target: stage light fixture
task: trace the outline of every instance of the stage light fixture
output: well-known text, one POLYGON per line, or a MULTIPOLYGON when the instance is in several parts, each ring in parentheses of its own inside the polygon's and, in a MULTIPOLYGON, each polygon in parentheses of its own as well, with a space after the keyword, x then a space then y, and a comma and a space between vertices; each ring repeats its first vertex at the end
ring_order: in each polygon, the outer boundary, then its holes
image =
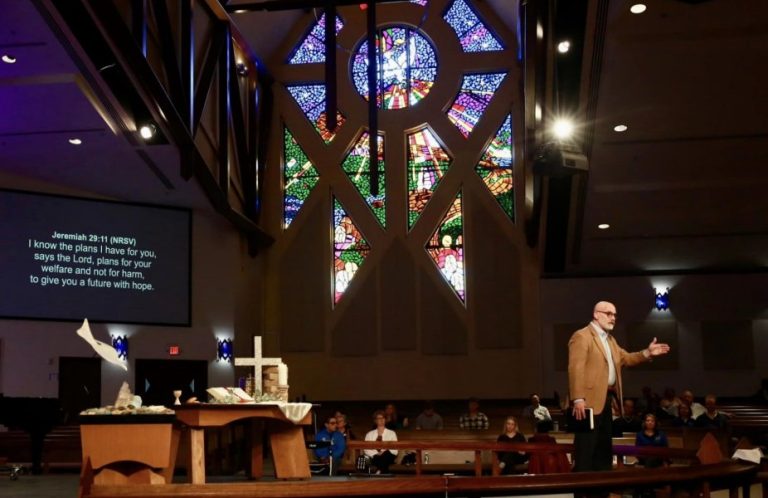
POLYGON ((598 229, 602 230, 606 230, 606 229, 610 228, 610 224, 606 223, 602 223, 597 225, 598 229))
POLYGON ((554 121, 551 131, 555 137, 560 140, 566 140, 571 138, 573 134, 574 130, 574 125, 572 121, 568 119, 563 118, 559 118, 554 121))
POLYGON ((614 131, 620 133, 625 132, 628 128, 628 126, 623 124, 620 124, 613 127, 614 131))
POLYGON ((12 64, 16 63, 17 59, 13 56, 9 54, 3 54, 1 58, 3 62, 8 64, 12 64))
POLYGON ((69 139, 68 138, 68 142, 73 145, 80 145, 82 144, 82 140, 78 138, 74 137, 69 139))
POLYGON ((128 337, 125 335, 112 335, 112 345, 117 352, 120 359, 127 361, 128 357, 128 350, 129 346, 128 337))
POLYGON ((557 45, 557 49, 559 53, 563 54, 567 53, 570 49, 570 42, 566 40, 563 41, 562 41, 557 45))
POLYGON ((234 358, 233 353, 233 343, 232 339, 222 339, 217 341, 217 360, 232 363, 234 358))
POLYGON ((662 291, 655 289, 655 308, 659 311, 665 311, 669 310, 670 301, 669 292, 669 288, 666 288, 666 290, 662 291))
POLYGON ((139 130, 140 135, 144 140, 148 140, 152 139, 155 135, 157 130, 154 124, 149 123, 141 126, 139 130))
POLYGON ((633 4, 630 8, 630 12, 634 14, 640 14, 646 11, 647 10, 647 6, 645 4, 641 3, 636 3, 638 4, 633 4))

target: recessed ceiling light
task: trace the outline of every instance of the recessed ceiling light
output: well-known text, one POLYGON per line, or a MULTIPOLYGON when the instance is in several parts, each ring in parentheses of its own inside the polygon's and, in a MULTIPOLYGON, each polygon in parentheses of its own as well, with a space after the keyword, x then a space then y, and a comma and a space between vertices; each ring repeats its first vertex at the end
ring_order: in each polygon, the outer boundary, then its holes
POLYGON ((620 133, 625 131, 629 128, 627 126, 623 124, 620 124, 613 127, 614 131, 620 133))
POLYGON ((3 62, 7 63, 8 64, 13 64, 17 61, 16 57, 13 56, 9 54, 3 54, 1 58, 3 62))
POLYGON ((563 53, 563 54, 568 52, 570 48, 570 42, 566 40, 567 41, 562 41, 558 44, 557 48, 558 52, 563 53))
POLYGON ((82 140, 78 138, 72 138, 68 139, 68 142, 73 145, 78 145, 82 144, 82 140))
POLYGON ((630 7, 630 11, 634 14, 640 14, 646 11, 647 7, 645 4, 641 3, 636 3, 638 4, 635 4, 630 7))
POLYGON ((601 223, 603 224, 599 224, 598 227, 599 229, 604 230, 610 228, 610 225, 606 223, 601 223))

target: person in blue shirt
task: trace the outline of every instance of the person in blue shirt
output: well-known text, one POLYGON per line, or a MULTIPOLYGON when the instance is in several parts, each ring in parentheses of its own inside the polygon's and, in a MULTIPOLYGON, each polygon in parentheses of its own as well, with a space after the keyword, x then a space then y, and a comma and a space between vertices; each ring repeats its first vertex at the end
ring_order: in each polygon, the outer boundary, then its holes
POLYGON ((337 422, 335 416, 331 415, 326 418, 325 427, 318 432, 315 439, 317 441, 328 441, 332 444, 328 447, 315 448, 315 454, 320 461, 331 465, 331 475, 335 473, 344 455, 346 448, 346 441, 343 435, 337 431, 337 422))
MULTIPOLYGON (((643 430, 637 433, 636 438, 636 446, 668 447, 668 440, 666 434, 658 429, 656 416, 650 413, 645 415, 643 422, 643 430)), ((645 458, 638 458, 639 462, 647 468, 651 468, 665 466, 666 462, 663 458, 655 457, 647 457, 645 458)))

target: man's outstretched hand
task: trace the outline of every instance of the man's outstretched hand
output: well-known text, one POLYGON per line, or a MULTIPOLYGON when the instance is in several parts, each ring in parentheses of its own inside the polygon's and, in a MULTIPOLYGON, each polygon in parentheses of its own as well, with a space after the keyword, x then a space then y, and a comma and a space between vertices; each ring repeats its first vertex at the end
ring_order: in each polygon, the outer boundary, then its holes
POLYGON ((656 337, 654 337, 652 342, 649 345, 647 349, 651 357, 652 356, 658 356, 666 354, 670 351, 670 345, 663 343, 658 343, 656 337))

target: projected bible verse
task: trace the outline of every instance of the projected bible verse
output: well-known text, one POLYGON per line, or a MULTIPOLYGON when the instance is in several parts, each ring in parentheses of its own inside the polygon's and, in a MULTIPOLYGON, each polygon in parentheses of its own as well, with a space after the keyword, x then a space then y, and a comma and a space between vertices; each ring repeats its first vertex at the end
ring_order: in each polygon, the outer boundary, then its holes
POLYGON ((172 325, 187 326, 190 322, 192 213, 189 209, 77 198, 0 189, 0 317, 64 320, 102 322, 172 325))
POLYGON ((54 231, 49 240, 28 239, 28 247, 32 252, 31 256, 35 262, 39 262, 39 273, 29 275, 29 283, 44 286, 111 288, 128 291, 149 292, 154 290, 153 283, 147 279, 146 272, 151 269, 157 258, 154 248, 142 248, 135 237, 102 234, 66 233, 54 231))

